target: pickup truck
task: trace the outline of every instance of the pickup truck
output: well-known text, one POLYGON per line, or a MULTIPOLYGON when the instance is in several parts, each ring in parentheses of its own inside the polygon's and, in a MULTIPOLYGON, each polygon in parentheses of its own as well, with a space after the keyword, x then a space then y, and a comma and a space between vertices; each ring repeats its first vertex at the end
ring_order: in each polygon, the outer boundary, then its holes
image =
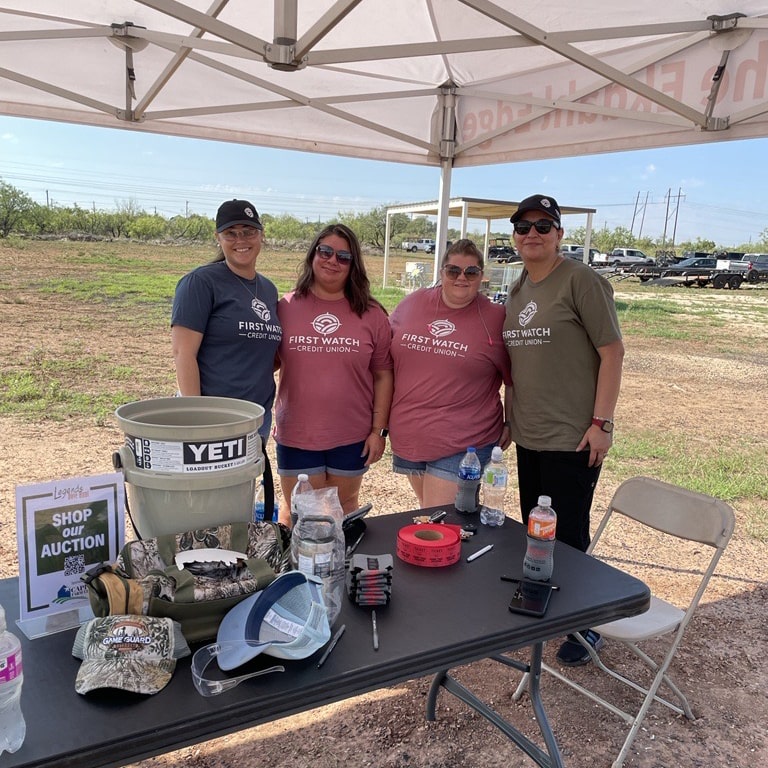
POLYGON ((761 281, 768 280, 768 254, 760 253, 746 253, 738 260, 728 259, 717 259, 717 269, 743 273, 749 283, 756 283, 761 281))
POLYGON ((626 248, 614 248, 613 251, 607 254, 598 254, 593 257, 593 265, 602 266, 609 265, 614 267, 632 265, 646 265, 651 266, 655 264, 655 260, 638 249, 626 248))
POLYGON ((421 239, 404 241, 401 244, 401 249, 411 252, 423 251, 427 253, 433 253, 435 249, 436 243, 434 239, 420 238, 421 239))

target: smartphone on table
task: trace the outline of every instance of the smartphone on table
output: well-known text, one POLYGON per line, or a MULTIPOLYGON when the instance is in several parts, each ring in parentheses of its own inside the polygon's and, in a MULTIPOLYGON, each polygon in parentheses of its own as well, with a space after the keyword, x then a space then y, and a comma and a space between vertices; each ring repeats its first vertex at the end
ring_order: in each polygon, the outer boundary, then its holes
POLYGON ((511 612, 540 617, 545 615, 553 589, 552 585, 547 582, 539 582, 521 578, 517 583, 517 588, 508 607, 511 612))

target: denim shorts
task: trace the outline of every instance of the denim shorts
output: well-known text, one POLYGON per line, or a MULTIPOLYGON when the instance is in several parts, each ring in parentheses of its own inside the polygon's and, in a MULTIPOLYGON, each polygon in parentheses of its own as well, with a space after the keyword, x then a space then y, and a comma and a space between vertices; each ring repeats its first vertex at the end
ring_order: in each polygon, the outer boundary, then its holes
POLYGON ((278 476, 295 477, 302 473, 310 475, 327 473, 332 475, 353 477, 362 475, 369 469, 365 465, 366 457, 361 455, 365 445, 365 440, 348 445, 340 446, 324 451, 306 450, 288 446, 277 443, 276 450, 278 469, 278 476))
MULTIPOLYGON (((450 456, 430 461, 412 461, 393 455, 393 472, 400 474, 420 476, 429 474, 448 481, 456 481, 458 474, 459 465, 467 451, 463 451, 450 456)), ((493 445, 489 445, 476 450, 481 466, 485 466, 490 460, 493 445)))

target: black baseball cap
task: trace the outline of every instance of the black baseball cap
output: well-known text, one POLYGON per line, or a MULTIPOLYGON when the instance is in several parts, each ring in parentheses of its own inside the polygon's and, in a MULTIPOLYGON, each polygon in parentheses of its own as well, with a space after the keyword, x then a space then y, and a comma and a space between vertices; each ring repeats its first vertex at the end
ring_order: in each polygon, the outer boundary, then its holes
POLYGON ((538 211, 547 214, 556 220, 559 229, 561 219, 561 214, 559 206, 557 202, 553 197, 536 194, 526 198, 519 204, 516 212, 511 216, 510 221, 513 223, 517 222, 524 214, 530 211, 538 211))
POLYGON ((216 232, 218 233, 230 227, 237 225, 247 225, 263 231, 263 227, 256 209, 249 201, 233 199, 225 202, 219 207, 216 218, 216 232))

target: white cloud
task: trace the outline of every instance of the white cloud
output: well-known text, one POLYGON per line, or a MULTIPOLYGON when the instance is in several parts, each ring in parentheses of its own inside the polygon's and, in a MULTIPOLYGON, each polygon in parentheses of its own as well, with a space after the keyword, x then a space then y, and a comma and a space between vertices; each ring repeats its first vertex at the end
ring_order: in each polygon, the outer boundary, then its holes
POLYGON ((8 142, 12 144, 19 144, 19 139, 14 133, 7 132, 0 135, 0 139, 8 142))

